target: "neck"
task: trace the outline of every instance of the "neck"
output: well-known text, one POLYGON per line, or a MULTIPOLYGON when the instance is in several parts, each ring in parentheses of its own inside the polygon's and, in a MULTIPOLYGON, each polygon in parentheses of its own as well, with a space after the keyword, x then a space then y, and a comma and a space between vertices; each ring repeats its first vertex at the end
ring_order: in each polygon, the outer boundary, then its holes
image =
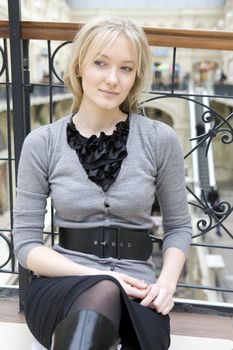
POLYGON ((94 134, 98 136, 102 130, 107 134, 111 134, 115 129, 115 124, 121 121, 125 121, 127 117, 125 113, 121 112, 119 108, 112 110, 108 110, 100 109, 95 107, 85 106, 82 102, 78 111, 74 116, 73 121, 76 127, 82 135, 88 137, 94 134))

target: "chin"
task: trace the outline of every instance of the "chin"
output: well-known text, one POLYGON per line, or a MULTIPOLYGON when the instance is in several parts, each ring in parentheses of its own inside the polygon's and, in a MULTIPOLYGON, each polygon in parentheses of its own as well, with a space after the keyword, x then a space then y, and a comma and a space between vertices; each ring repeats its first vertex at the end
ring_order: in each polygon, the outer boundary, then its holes
POLYGON ((102 109, 107 111, 114 110, 119 108, 120 104, 110 104, 112 105, 108 104, 99 104, 98 107, 102 109))

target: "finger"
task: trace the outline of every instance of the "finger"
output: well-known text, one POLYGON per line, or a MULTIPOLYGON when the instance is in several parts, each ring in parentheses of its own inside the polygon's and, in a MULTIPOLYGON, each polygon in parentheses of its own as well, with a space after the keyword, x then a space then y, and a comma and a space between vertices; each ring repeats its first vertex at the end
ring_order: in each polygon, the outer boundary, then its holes
POLYGON ((128 296, 132 298, 140 299, 144 299, 148 293, 149 291, 149 289, 140 289, 132 286, 128 284, 123 282, 124 284, 124 288, 128 296))
POLYGON ((162 289, 160 288, 156 297, 154 298, 153 303, 153 304, 155 308, 158 312, 161 312, 162 308, 166 305, 172 301, 172 297, 169 292, 165 289, 162 289))
POLYGON ((149 306, 154 300, 157 296, 159 292, 158 286, 154 285, 153 286, 150 290, 146 297, 142 300, 141 305, 145 306, 149 306))
POLYGON ((150 291, 146 289, 139 289, 128 285, 127 288, 127 293, 130 297, 138 299, 144 299, 148 293, 150 291))
POLYGON ((161 312, 161 314, 166 315, 171 311, 174 306, 174 302, 172 301, 171 303, 164 308, 161 312))
POLYGON ((156 297, 154 301, 153 300, 154 308, 155 308, 157 312, 162 313, 164 309, 166 309, 168 305, 172 305, 173 303, 173 299, 171 295, 168 295, 168 297, 163 299, 161 299, 158 301, 156 297))
POLYGON ((148 307, 154 310, 159 313, 163 314, 164 310, 165 310, 168 308, 170 309, 166 312, 170 312, 171 308, 172 309, 174 305, 172 302, 164 303, 162 306, 158 307, 152 300, 152 302, 147 304, 146 307, 148 307))
POLYGON ((117 279, 120 284, 124 287, 124 288, 126 292, 126 285, 122 285, 125 283, 130 286, 132 286, 139 289, 147 290, 148 286, 148 284, 141 280, 136 279, 136 278, 129 276, 125 274, 114 272, 109 272, 107 273, 117 279))
POLYGON ((153 303, 154 297, 153 295, 148 293, 148 295, 142 300, 140 304, 143 306, 147 307, 151 305, 153 303))
POLYGON ((131 285, 132 286, 133 286, 140 289, 144 289, 148 287, 148 284, 143 281, 137 279, 126 275, 124 277, 124 281, 131 285))

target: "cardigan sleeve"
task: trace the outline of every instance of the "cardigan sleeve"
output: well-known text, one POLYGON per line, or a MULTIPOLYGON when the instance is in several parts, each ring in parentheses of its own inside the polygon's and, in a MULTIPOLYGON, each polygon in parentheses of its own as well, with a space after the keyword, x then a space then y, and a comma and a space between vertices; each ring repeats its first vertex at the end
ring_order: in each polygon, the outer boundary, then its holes
POLYGON ((157 123, 156 148, 157 169, 156 182, 156 190, 161 210, 164 231, 163 252, 170 247, 175 247, 183 251, 187 258, 192 235, 192 229, 190 216, 188 211, 187 194, 185 183, 184 161, 183 154, 179 141, 175 132, 173 129, 163 123, 157 123))
POLYGON ((44 221, 46 210, 47 198, 49 193, 48 176, 48 159, 49 137, 49 131, 48 126, 37 129, 33 131, 26 137, 22 148, 18 170, 15 208, 13 212, 14 216, 13 238, 15 255, 20 264, 26 268, 26 262, 27 256, 31 249, 35 247, 43 244, 43 237, 44 221))

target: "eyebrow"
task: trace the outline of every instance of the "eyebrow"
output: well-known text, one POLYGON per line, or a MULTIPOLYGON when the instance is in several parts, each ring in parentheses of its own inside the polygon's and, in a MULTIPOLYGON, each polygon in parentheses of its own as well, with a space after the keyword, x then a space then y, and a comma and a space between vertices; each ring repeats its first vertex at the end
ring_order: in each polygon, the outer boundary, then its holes
MULTIPOLYGON (((136 63, 132 60, 124 60, 120 62, 125 63, 130 63, 135 65, 136 63)), ((104 57, 108 59, 109 59, 111 58, 104 54, 97 54, 101 57, 104 57)))

